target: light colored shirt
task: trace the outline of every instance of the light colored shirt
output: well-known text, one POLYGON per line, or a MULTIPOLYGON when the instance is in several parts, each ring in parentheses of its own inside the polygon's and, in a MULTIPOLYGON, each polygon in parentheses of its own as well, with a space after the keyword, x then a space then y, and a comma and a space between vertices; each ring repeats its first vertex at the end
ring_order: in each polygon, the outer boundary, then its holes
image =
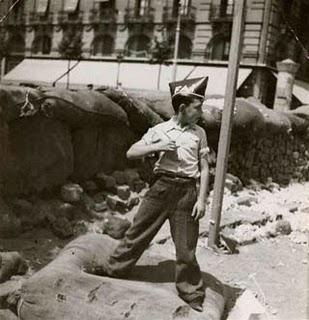
POLYGON ((181 127, 177 124, 175 116, 168 121, 159 124, 149 129, 147 133, 144 135, 139 143, 143 143, 148 145, 166 140, 166 141, 170 140, 175 141, 177 149, 174 151, 170 151, 160 152, 158 161, 155 163, 154 172, 171 172, 181 176, 197 178, 200 176, 199 162, 202 157, 207 157, 209 150, 207 143, 206 133, 201 127, 197 125, 181 127))

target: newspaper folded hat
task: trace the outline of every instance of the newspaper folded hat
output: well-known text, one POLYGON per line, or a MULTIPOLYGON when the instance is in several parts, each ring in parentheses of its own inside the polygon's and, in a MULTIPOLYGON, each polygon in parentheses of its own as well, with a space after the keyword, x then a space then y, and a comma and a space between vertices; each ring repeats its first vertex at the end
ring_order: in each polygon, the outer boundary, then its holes
POLYGON ((178 94, 185 95, 191 95, 203 99, 205 98, 205 93, 208 81, 208 77, 201 77, 199 78, 195 78, 178 81, 169 83, 170 90, 172 98, 173 97, 178 94))

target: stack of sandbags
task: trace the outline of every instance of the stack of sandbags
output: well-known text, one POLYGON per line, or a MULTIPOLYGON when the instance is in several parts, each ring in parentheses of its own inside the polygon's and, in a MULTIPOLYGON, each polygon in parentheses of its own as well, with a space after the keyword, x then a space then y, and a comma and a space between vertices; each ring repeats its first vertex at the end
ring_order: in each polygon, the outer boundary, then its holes
MULTIPOLYGON (((223 284, 214 284, 214 280, 207 281, 205 304, 205 311, 201 313, 194 311, 179 298, 175 292, 174 285, 161 287, 148 281, 142 281, 144 275, 136 271, 136 281, 103 277, 89 274, 99 269, 104 268, 107 258, 118 243, 107 236, 94 234, 81 237, 68 244, 55 260, 35 274, 23 284, 17 309, 19 317, 24 320, 73 320, 80 319, 95 320, 100 319, 104 320, 133 319, 147 319, 151 320, 179 318, 186 319, 210 319, 217 320, 221 319, 224 309, 223 284)), ((150 261, 155 261, 152 256, 150 261)))
POLYGON ((130 127, 137 135, 141 135, 147 131, 149 127, 152 127, 159 123, 163 121, 161 117, 149 107, 146 103, 141 100, 135 98, 131 95, 124 91, 119 89, 107 88, 102 88, 97 90, 98 91, 119 105, 126 113, 130 123, 130 127))

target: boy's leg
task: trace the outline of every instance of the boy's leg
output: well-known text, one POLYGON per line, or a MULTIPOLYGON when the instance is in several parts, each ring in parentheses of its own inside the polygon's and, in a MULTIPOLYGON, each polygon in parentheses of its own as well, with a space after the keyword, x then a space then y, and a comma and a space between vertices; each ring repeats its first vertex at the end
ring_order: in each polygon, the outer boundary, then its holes
POLYGON ((135 217, 131 226, 126 233, 125 238, 123 239, 109 258, 108 265, 106 266, 107 272, 110 276, 123 276, 132 268, 159 230, 167 218, 167 210, 170 201, 171 185, 159 179, 150 189, 145 196, 135 217))
POLYGON ((176 286, 181 298, 188 302, 190 302, 198 298, 204 299, 205 291, 201 273, 195 254, 199 231, 199 223, 192 218, 191 214, 197 198, 196 193, 196 186, 191 184, 186 186, 179 190, 179 195, 181 195, 170 217, 171 232, 176 249, 176 286))

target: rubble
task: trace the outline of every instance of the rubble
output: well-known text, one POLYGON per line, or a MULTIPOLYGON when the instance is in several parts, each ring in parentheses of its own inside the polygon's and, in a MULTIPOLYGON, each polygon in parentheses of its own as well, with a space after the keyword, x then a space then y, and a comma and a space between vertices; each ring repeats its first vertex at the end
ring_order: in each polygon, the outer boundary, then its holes
POLYGON ((72 203, 80 202, 83 192, 83 190, 81 186, 77 184, 70 183, 63 186, 62 186, 61 190, 61 194, 63 201, 67 202, 72 203))
POLYGON ((120 239, 124 237, 125 233, 131 225, 131 223, 126 219, 114 216, 114 215, 110 213, 106 215, 105 216, 103 228, 103 233, 104 233, 115 239, 120 239))
POLYGON ((251 196, 242 196, 244 197, 239 197, 237 200, 237 204, 241 206, 246 206, 250 207, 252 204, 253 203, 257 203, 258 201, 259 200, 255 197, 251 196))
POLYGON ((277 232, 284 235, 289 235, 292 231, 291 225, 289 221, 283 220, 279 220, 278 222, 277 220, 276 227, 276 232, 277 232))
POLYGON ((98 173, 96 176, 96 181, 97 183, 102 189, 110 191, 114 191, 116 187, 116 179, 112 176, 107 175, 104 173, 98 173))
POLYGON ((118 186, 117 189, 117 194, 120 199, 124 200, 128 200, 130 196, 130 187, 128 186, 118 186))

